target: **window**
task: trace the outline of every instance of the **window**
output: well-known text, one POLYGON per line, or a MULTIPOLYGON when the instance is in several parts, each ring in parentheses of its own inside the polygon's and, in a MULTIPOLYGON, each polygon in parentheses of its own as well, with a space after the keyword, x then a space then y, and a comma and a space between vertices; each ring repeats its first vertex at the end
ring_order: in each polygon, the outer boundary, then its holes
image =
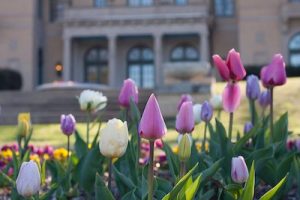
POLYGON ((50 22, 53 22, 63 18, 64 12, 64 11, 69 5, 69 1, 67 0, 51 0, 50 3, 50 22))
POLYGON ((154 60, 153 53, 152 49, 142 46, 138 46, 140 47, 135 47, 130 50, 129 50, 127 58, 128 66, 128 77, 134 80, 139 87, 146 88, 153 88, 154 86, 154 60))
POLYGON ((218 16, 227 16, 229 17, 234 15, 234 0, 214 0, 215 6, 215 15, 218 16))
POLYGON ((153 5, 153 0, 128 0, 128 5, 133 7, 144 6, 149 6, 153 5))
POLYGON ((175 62, 186 61, 198 61, 199 59, 199 55, 198 51, 195 47, 188 45, 182 45, 175 47, 171 52, 170 60, 175 62))
POLYGON ((107 5, 107 0, 94 0, 94 6, 97 7, 101 7, 99 8, 103 7, 106 7, 107 5))
POLYGON ((187 0, 175 0, 175 4, 178 5, 186 5, 187 4, 187 0))
POLYGON ((84 79, 86 82, 93 83, 107 84, 108 82, 108 53, 106 48, 99 47, 95 47, 91 49, 86 52, 84 60, 85 62, 84 75, 84 79))
POLYGON ((294 67, 300 67, 300 33, 299 33, 292 37, 289 43, 289 57, 290 65, 294 67))

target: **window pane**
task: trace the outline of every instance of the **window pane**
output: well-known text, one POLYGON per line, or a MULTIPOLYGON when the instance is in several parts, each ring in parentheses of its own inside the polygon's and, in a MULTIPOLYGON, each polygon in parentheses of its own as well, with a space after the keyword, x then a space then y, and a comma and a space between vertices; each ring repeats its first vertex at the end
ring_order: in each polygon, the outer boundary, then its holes
POLYGON ((99 58, 101 62, 106 62, 108 59, 108 53, 106 49, 100 49, 100 50, 99 54, 100 52, 99 58))
POLYGON ((139 6, 139 0, 129 0, 128 2, 130 6, 139 6))
POLYGON ((186 60, 197 60, 198 58, 198 53, 197 49, 196 49, 193 47, 187 47, 186 50, 185 54, 186 52, 186 60))
POLYGON ((298 54, 291 54, 290 57, 290 61, 292 66, 295 67, 300 67, 300 53, 296 53, 298 54))
POLYGON ((140 0, 142 5, 145 6, 151 6, 153 4, 153 0, 140 0))
POLYGON ((173 49, 171 56, 171 59, 174 60, 183 60, 184 56, 184 52, 183 47, 175 47, 177 48, 173 49))
POLYGON ((93 49, 89 51, 87 57, 87 61, 92 62, 96 62, 98 59, 98 53, 97 49, 93 49))
POLYGON ((140 79, 141 78, 140 75, 140 71, 141 69, 139 65, 130 65, 129 68, 129 78, 133 79, 139 88, 141 86, 140 79))
POLYGON ((143 68, 143 87, 146 88, 153 88, 154 86, 154 68, 152 64, 148 64, 150 65, 144 65, 143 68))
POLYGON ((98 67, 95 65, 91 65, 87 67, 86 78, 87 81, 91 83, 97 83, 98 81, 98 67))
POLYGON ((187 0, 176 0, 176 5, 186 5, 187 4, 187 0))
POLYGON ((291 41, 289 46, 290 50, 300 50, 300 34, 299 34, 295 36, 294 36, 291 41))
POLYGON ((147 48, 145 48, 144 50, 143 48, 142 56, 142 60, 146 60, 150 61, 153 60, 153 53, 151 49, 147 48))
POLYGON ((233 16, 234 14, 234 0, 214 0, 215 4, 215 14, 218 16, 233 16))
POLYGON ((135 48, 131 50, 130 49, 129 56, 129 61, 136 61, 140 59, 140 50, 141 49, 135 48))
POLYGON ((108 72, 109 74, 108 66, 106 65, 103 65, 99 66, 99 74, 100 78, 99 83, 103 84, 107 84, 108 82, 108 75, 109 77, 108 72))
POLYGON ((106 7, 107 3, 106 0, 93 0, 95 1, 94 5, 96 6, 94 7, 106 7))

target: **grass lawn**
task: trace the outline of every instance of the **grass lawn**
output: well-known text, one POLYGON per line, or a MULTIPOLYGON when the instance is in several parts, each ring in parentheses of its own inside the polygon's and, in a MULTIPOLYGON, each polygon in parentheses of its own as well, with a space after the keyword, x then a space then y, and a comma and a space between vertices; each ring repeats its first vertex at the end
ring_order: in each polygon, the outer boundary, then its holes
MULTIPOLYGON (((275 120, 282 114, 289 111, 289 130, 293 131, 294 134, 300 134, 300 125, 298 120, 300 115, 300 107, 298 104, 300 97, 300 78, 289 78, 286 85, 281 87, 275 88, 275 95, 274 99, 275 103, 274 107, 276 115, 275 120)), ((48 125, 34 125, 34 131, 32 139, 32 143, 41 146, 48 144, 56 146, 64 146, 66 143, 66 137, 61 133, 60 129, 59 124, 52 124, 48 125)), ((243 124, 250 119, 248 109, 248 102, 245 96, 245 82, 241 82, 241 88, 243 92, 243 96, 241 105, 238 110, 235 114, 234 119, 234 132, 238 131, 242 132, 243 128, 243 124)), ((15 142, 16 134, 16 126, 0 126, 0 146, 4 144, 11 143, 15 142)), ((169 127, 168 133, 165 137, 165 140, 173 142, 177 139, 177 134, 173 127, 169 127)), ((203 135, 204 124, 203 123, 195 127, 193 135, 195 138, 200 137, 203 135)), ((225 86, 225 83, 215 83, 213 86, 213 92, 220 94, 225 86)), ((228 114, 223 112, 221 116, 221 120, 227 128, 228 122, 228 114)), ((77 127, 80 133, 84 135, 86 128, 86 124, 78 124, 77 127)), ((92 138, 97 130, 97 127, 95 127, 91 131, 92 138)), ((72 141, 73 143, 74 138, 72 135, 72 141)))

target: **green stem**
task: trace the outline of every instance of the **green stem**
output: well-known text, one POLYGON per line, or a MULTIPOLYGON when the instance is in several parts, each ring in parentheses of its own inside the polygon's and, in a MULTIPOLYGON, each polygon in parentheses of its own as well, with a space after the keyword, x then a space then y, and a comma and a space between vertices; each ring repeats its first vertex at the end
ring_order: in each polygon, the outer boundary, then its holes
POLYGON ((148 200, 153 200, 153 178, 154 180, 153 165, 154 149, 154 141, 150 140, 150 154, 148 170, 148 200))
POLYGON ((112 176, 112 158, 110 158, 109 161, 109 171, 108 184, 108 188, 111 192, 111 188, 112 176))
POLYGON ((228 134, 229 132, 229 136, 230 142, 232 138, 232 134, 233 120, 233 112, 232 112, 228 115, 230 115, 229 118, 229 129, 228 134))
POLYGON ((220 121, 221 115, 222 110, 221 109, 217 109, 217 117, 220 121))
POLYGON ((202 142, 202 146, 201 149, 203 153, 205 150, 206 139, 207 125, 208 125, 206 121, 205 123, 204 134, 204 138, 202 142))
POLYGON ((70 137, 68 134, 67 139, 67 146, 68 154, 67 157, 69 161, 70 149, 70 137))
POLYGON ((87 142, 86 140, 87 144, 87 147, 89 147, 89 139, 90 125, 90 121, 91 115, 90 117, 90 113, 88 110, 87 115, 87 142))
POLYGON ((270 90, 271 101, 270 106, 270 139, 272 143, 273 140, 274 127, 273 124, 273 113, 274 115, 273 110, 273 87, 272 87, 268 90, 270 90))
POLYGON ((186 166, 185 162, 182 162, 181 160, 180 165, 180 174, 179 175, 180 179, 185 175, 186 171, 186 166))
POLYGON ((255 124, 255 120, 256 122, 255 115, 255 101, 253 100, 249 100, 251 115, 251 122, 254 127, 255 124))

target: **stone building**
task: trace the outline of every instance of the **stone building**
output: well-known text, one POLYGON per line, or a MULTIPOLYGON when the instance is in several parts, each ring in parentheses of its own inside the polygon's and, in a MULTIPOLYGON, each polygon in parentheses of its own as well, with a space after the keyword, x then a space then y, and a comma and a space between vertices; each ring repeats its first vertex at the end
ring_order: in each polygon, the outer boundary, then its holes
POLYGON ((183 90, 200 91, 210 82, 210 66, 211 54, 216 53, 225 56, 229 49, 234 48, 241 52, 245 66, 264 65, 269 61, 274 53, 281 52, 290 66, 295 67, 300 66, 300 0, 152 0, 5 0, 1 0, 0 7, 0 66, 17 70, 21 73, 24 81, 23 90, 29 91, 44 83, 48 83, 58 80, 97 83, 113 88, 119 87, 125 78, 130 77, 135 80, 141 88, 154 89, 161 91, 183 90))

